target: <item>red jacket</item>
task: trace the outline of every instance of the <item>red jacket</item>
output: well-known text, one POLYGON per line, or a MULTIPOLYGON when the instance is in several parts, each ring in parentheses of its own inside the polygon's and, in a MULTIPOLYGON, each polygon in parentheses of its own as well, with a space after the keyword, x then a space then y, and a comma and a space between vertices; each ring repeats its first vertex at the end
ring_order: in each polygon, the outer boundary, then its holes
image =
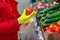
POLYGON ((17 33, 19 29, 20 24, 19 26, 17 19, 19 16, 17 9, 17 2, 14 0, 0 0, 0 40, 17 40, 18 36, 17 38, 17 33))

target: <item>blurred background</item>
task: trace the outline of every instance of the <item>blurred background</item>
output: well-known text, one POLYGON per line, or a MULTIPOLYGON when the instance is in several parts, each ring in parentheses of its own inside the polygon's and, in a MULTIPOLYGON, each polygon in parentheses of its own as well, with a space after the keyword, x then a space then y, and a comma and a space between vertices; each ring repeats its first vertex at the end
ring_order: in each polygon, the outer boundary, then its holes
POLYGON ((20 14, 21 13, 22 13, 24 9, 30 7, 30 0, 15 0, 19 2, 17 8, 20 14))

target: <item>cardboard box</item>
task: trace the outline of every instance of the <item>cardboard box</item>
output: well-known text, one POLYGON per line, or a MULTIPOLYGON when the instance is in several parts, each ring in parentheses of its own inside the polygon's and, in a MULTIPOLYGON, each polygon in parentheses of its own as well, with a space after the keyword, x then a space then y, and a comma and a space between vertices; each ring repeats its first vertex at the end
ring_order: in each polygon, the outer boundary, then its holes
POLYGON ((45 32, 45 39, 48 40, 60 40, 60 34, 56 33, 58 32, 51 33, 53 32, 45 32))

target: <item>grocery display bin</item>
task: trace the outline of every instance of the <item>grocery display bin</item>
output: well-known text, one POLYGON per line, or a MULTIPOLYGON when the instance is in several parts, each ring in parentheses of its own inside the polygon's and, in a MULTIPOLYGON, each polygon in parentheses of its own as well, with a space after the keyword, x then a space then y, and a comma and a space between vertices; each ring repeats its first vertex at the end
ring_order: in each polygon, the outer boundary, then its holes
POLYGON ((40 30, 42 33, 43 40, 45 40, 45 38, 43 28, 41 24, 41 23, 38 18, 37 19, 38 14, 36 15, 37 27, 40 27, 40 30))

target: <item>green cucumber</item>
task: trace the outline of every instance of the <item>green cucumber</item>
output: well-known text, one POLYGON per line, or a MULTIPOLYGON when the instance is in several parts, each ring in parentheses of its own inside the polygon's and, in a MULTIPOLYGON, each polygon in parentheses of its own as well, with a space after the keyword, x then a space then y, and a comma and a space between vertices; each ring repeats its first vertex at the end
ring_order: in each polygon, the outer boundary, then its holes
POLYGON ((60 6, 58 5, 51 7, 43 10, 38 13, 44 14, 42 13, 48 13, 46 12, 52 11, 58 9, 59 9, 60 6))
POLYGON ((42 11, 45 13, 51 10, 54 10, 59 8, 60 6, 56 5, 56 6, 51 7, 44 10, 42 11))
POLYGON ((39 20, 43 21, 47 18, 45 17, 43 17, 39 20))
POLYGON ((48 12, 51 14, 52 14, 60 10, 57 9, 56 10, 52 10, 48 12))
POLYGON ((38 16, 37 16, 39 19, 47 15, 43 14, 38 14, 38 16))
POLYGON ((38 15, 37 18, 40 19, 41 17, 41 15, 38 15))
POLYGON ((51 23, 47 24, 45 24, 42 26, 46 27, 50 25, 51 23))
POLYGON ((39 19, 44 15, 42 14, 41 14, 36 17, 39 19))
POLYGON ((47 16, 48 19, 58 17, 60 17, 60 11, 57 11, 57 12, 47 16))
POLYGON ((60 20, 60 17, 55 17, 57 18, 46 19, 45 22, 46 23, 58 21, 60 20))
POLYGON ((43 14, 44 13, 40 11, 39 14, 43 14))
POLYGON ((48 13, 42 17, 41 20, 42 21, 43 21, 47 18, 45 17, 51 14, 48 13))
POLYGON ((49 12, 49 13, 47 13, 46 14, 44 13, 44 14, 38 14, 37 18, 38 17, 39 20, 41 18, 46 16, 49 19, 49 18, 54 18, 55 16, 58 16, 58 15, 60 16, 59 13, 60 13, 60 11, 57 10, 54 10, 54 12, 52 13, 49 12), (57 12, 56 11, 57 11, 57 12), (55 13, 56 12, 56 13, 55 13))
POLYGON ((46 23, 42 26, 46 27, 49 26, 54 23, 55 23, 57 22, 54 22, 50 23, 46 23))
POLYGON ((44 15, 48 14, 52 14, 60 10, 58 9, 54 10, 51 10, 46 13, 39 13, 39 15, 42 14, 46 14, 44 15))

